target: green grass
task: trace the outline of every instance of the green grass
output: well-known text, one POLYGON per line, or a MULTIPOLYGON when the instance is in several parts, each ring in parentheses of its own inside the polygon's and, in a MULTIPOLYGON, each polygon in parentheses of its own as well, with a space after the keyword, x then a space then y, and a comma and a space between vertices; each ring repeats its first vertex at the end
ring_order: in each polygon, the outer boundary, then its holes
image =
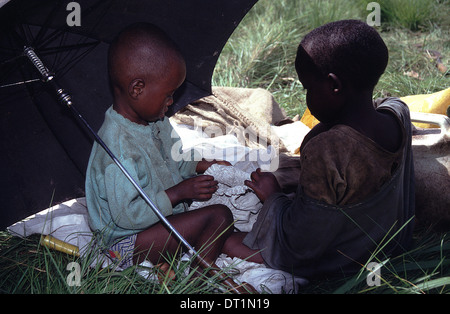
POLYGON ((40 244, 40 235, 34 235, 25 239, 13 236, 3 230, 0 234, 0 293, 19 294, 193 294, 216 293, 227 293, 230 289, 217 278, 221 273, 212 277, 207 275, 208 269, 201 271, 196 268, 191 269, 192 260, 182 261, 177 257, 166 258, 166 262, 175 273, 176 278, 172 280, 157 268, 147 268, 143 266, 133 266, 122 271, 115 271, 111 268, 102 268, 99 264, 92 266, 96 256, 93 252, 82 258, 76 257, 57 251, 51 250, 40 244), (79 265, 79 284, 73 284, 75 269, 70 266, 73 261, 79 265))
POLYGON ((450 251, 450 240, 446 234, 437 234, 427 231, 415 232, 413 249, 408 252, 399 256, 382 260, 374 259, 361 266, 361 271, 352 277, 346 277, 317 280, 312 282, 301 292, 308 293, 362 294, 446 294, 450 293, 450 261, 448 258, 450 251), (366 268, 369 262, 376 262, 384 265, 380 268, 379 279, 379 285, 369 286, 367 282, 367 276, 372 274, 366 268))
MULTIPOLYGON (((297 46, 303 36, 312 29, 327 22, 350 18, 365 20, 369 13, 366 9, 367 0, 260 0, 237 28, 222 52, 213 77, 213 85, 254 88, 261 87, 270 91, 289 116, 302 115, 306 107, 305 92, 298 81, 294 66, 294 62, 297 46)), ((193 272, 185 273, 186 264, 179 265, 177 258, 168 260, 178 277, 173 283, 165 279, 162 283, 146 280, 132 268, 119 272, 89 266, 90 260, 80 259, 39 246, 39 237, 35 236, 25 239, 13 237, 3 230, 0 234, 0 293, 153 293, 217 293, 219 282, 211 284, 205 276, 193 276, 193 272), (81 270, 81 286, 71 286, 66 283, 69 272, 66 268, 71 261, 79 263, 81 270)), ((382 25, 378 28, 390 51, 390 62, 375 91, 375 97, 391 95, 396 96, 436 92, 450 86, 450 76, 439 72, 426 54, 427 50, 439 51, 442 55, 442 62, 449 67, 450 45, 450 0, 383 0, 379 2, 382 9, 382 25), (411 71, 418 73, 419 79, 404 75, 411 71)), ((313 281, 307 286, 301 289, 299 293, 383 293, 387 294, 410 293, 450 293, 450 271, 449 267, 450 241, 448 235, 425 231, 416 231, 414 247, 411 251, 395 258, 371 261, 382 262, 380 286, 369 287, 366 282, 367 274, 365 265, 361 265, 361 273, 351 277, 337 277, 313 281)))
MULTIPOLYGON (((43 247, 39 243, 39 236, 32 236, 26 239, 11 236, 6 232, 0 232, 0 293, 17 294, 201 294, 222 293, 228 289, 215 278, 211 280, 203 273, 197 277, 194 270, 189 270, 190 261, 180 262, 178 258, 170 258, 166 260, 175 272, 176 280, 169 280, 164 274, 160 274, 160 281, 148 280, 136 272, 142 268, 134 266, 120 272, 98 266, 90 267, 93 255, 82 259, 43 247), (73 269, 67 267, 72 261, 80 264, 80 285, 70 285, 66 282, 73 269)), ((415 233, 413 249, 399 256, 382 259, 374 257, 361 267, 361 271, 354 276, 346 277, 338 274, 332 278, 311 281, 309 285, 300 288, 299 293, 371 294, 450 294, 450 238, 445 234, 438 234, 427 230, 415 233), (370 274, 366 268, 370 261, 382 264, 378 286, 367 285, 367 278, 370 274)), ((147 269, 151 276, 157 275, 157 269, 147 269)))
MULTIPOLYGON (((282 0, 278 1, 260 0, 239 25, 224 48, 218 61, 213 78, 213 85, 256 88, 260 87, 271 91, 278 102, 286 111, 289 116, 302 115, 306 107, 305 94, 297 78, 294 66, 296 49, 303 36, 312 29, 325 23, 341 19, 357 19, 365 21, 370 11, 366 11, 368 0, 282 0)), ((381 26, 377 28, 386 43, 390 52, 390 63, 375 90, 374 97, 397 96, 435 92, 447 88, 450 84, 450 75, 441 74, 427 55, 426 50, 434 50, 440 52, 442 61, 449 69, 450 43, 450 0, 421 0, 379 0, 381 11, 381 26), (404 74, 413 71, 419 74, 419 79, 413 78, 404 74)))
POLYGON ((434 5, 436 1, 434 0, 382 0, 377 2, 379 3, 383 14, 383 22, 387 23, 414 31, 417 31, 430 28, 434 22, 438 20, 437 6, 434 5))

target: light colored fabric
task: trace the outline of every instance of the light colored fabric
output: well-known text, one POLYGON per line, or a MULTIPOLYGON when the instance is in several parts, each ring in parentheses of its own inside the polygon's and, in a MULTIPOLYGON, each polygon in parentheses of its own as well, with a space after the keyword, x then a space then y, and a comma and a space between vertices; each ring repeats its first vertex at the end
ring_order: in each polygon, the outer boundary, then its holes
POLYGON ((266 90, 262 89, 232 88, 228 87, 213 87, 211 96, 205 97, 187 106, 170 118, 178 124, 196 126, 200 127, 207 131, 209 130, 217 135, 236 134, 240 143, 250 148, 265 148, 269 145, 273 146, 278 152, 287 152, 286 148, 279 138, 276 133, 271 131, 271 125, 275 125, 283 120, 287 118, 285 112, 276 102, 271 93, 266 90))
POLYGON ((262 205, 255 193, 244 184, 244 180, 250 180, 250 175, 252 171, 256 170, 256 167, 246 167, 247 171, 239 170, 239 163, 235 166, 226 166, 215 164, 208 168, 204 173, 213 176, 218 182, 218 189, 213 195, 211 199, 206 201, 194 201, 188 209, 193 210, 206 206, 214 204, 222 204, 227 206, 233 214, 235 222, 234 227, 240 231, 246 232, 250 231, 256 219, 258 213, 262 205))
POLYGON ((218 136, 212 138, 201 128, 194 128, 188 125, 178 125, 171 120, 172 125, 181 138, 182 146, 182 154, 193 152, 195 158, 199 159, 204 158, 208 160, 225 160, 229 162, 233 165, 237 164, 250 166, 253 164, 264 169, 269 169, 277 167, 278 152, 271 146, 265 148, 253 149, 241 143, 235 134, 229 134, 218 136))

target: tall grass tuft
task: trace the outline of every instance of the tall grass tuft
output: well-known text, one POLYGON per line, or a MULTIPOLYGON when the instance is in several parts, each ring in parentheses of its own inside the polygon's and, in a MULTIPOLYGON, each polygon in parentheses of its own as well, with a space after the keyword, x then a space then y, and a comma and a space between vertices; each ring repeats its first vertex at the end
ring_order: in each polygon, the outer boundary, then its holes
MULTIPOLYGON (((344 19, 355 19, 366 21, 368 14, 372 12, 367 10, 367 4, 371 0, 281 0, 277 1, 259 0, 237 28, 222 51, 213 76, 212 85, 253 88, 263 88, 271 91, 275 98, 286 111, 289 116, 302 115, 306 107, 305 94, 295 72, 294 63, 297 46, 305 34, 316 27, 328 22, 344 19)), ((381 25, 377 28, 389 48, 390 54, 390 62, 375 91, 375 97, 400 96, 423 93, 431 93, 449 87, 449 76, 437 71, 435 64, 426 54, 427 49, 440 51, 442 63, 448 64, 450 53, 450 19, 450 0, 382 0, 378 2, 381 9, 381 25), (418 74, 418 78, 412 78, 406 74, 412 71, 418 74), (411 29, 419 29, 423 32, 411 32, 411 29)))
MULTIPOLYGON (((377 1, 380 5, 382 15, 381 16, 383 23, 387 23, 395 27, 400 27, 414 31, 423 30, 432 28, 433 23, 437 22, 438 18, 436 7, 436 0, 380 0, 377 1)), ((368 3, 372 1, 366 0, 362 2, 368 3)))
POLYGON ((413 249, 401 255, 391 258, 382 259, 374 258, 368 261, 365 265, 361 265, 360 271, 352 277, 337 277, 313 281, 311 284, 303 289, 303 293, 360 294, 446 294, 450 293, 450 261, 447 256, 450 256, 450 240, 447 234, 443 234, 439 235, 425 230, 423 230, 415 234, 413 249), (371 261, 380 264, 379 270, 374 272, 367 267, 371 261))

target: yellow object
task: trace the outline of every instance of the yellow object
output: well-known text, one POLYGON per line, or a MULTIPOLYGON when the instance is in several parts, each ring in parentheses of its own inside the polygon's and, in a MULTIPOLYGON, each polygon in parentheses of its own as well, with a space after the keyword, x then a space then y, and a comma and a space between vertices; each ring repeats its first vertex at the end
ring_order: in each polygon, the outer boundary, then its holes
POLYGON ((311 129, 320 122, 313 116, 308 108, 307 107, 300 121, 311 129))
MULTIPOLYGON (((399 98, 406 103, 412 112, 416 112, 431 113, 447 115, 446 114, 447 109, 450 105, 450 88, 432 94, 416 95, 407 96, 399 98)), ((440 127, 432 124, 420 123, 414 123, 417 127, 426 128, 433 128, 440 127)))
MULTIPOLYGON (((450 88, 432 94, 412 95, 399 98, 406 103, 412 112, 434 113, 446 115, 447 110, 450 105, 450 88)), ((309 109, 306 109, 305 112, 300 121, 306 125, 310 128, 314 127, 319 121, 310 113, 309 109)), ((413 123, 415 126, 423 128, 434 128, 438 126, 432 124, 420 123, 413 123)))
POLYGON ((44 237, 41 237, 41 245, 45 246, 49 248, 75 256, 79 257, 79 248, 76 246, 60 240, 53 237, 49 235, 48 235, 44 237))

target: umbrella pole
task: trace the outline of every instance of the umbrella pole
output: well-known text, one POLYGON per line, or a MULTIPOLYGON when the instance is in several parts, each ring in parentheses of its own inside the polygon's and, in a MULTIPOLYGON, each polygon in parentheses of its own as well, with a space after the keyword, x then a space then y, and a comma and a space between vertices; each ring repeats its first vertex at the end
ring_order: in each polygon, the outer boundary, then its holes
POLYGON ((204 269, 208 269, 208 274, 212 276, 216 275, 227 285, 231 292, 239 294, 252 292, 253 293, 257 291, 254 288, 247 284, 243 285, 239 285, 223 272, 220 272, 219 269, 215 263, 211 263, 202 258, 199 254, 177 230, 172 225, 160 211, 135 180, 131 176, 121 163, 79 112, 73 105, 70 95, 66 93, 63 89, 58 87, 54 79, 54 75, 47 69, 31 47, 24 47, 24 53, 40 73, 44 82, 53 85, 59 101, 71 109, 71 110, 91 133, 100 146, 104 149, 114 162, 120 169, 130 182, 136 189, 144 200, 151 208, 162 222, 170 231, 193 255, 197 263, 204 269))

